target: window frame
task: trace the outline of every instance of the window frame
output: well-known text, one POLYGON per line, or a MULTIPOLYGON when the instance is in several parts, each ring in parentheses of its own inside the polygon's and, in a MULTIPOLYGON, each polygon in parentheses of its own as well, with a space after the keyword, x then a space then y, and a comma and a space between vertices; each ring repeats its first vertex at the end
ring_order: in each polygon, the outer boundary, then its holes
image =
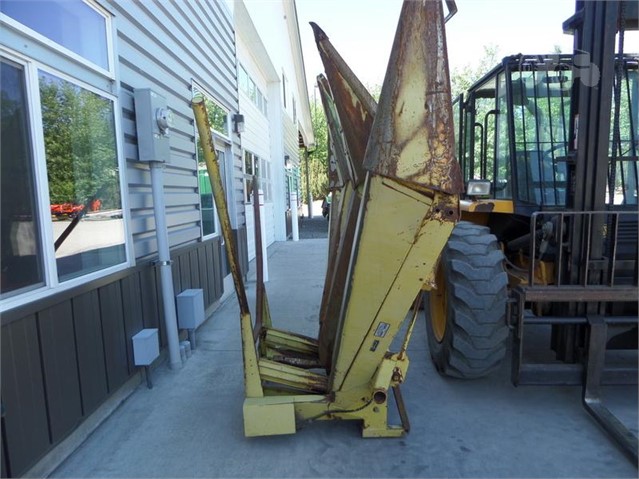
POLYGON ((57 53, 61 54, 82 65, 103 75, 112 80, 116 80, 116 69, 114 41, 113 34, 114 30, 113 19, 110 13, 96 2, 92 0, 80 0, 105 19, 105 32, 107 52, 107 58, 108 68, 106 69, 89 60, 83 56, 67 48, 5 14, 0 12, 0 24, 4 24, 13 29, 25 35, 30 37, 34 40, 57 53))
POLYGON ((51 296, 131 267, 136 266, 130 224, 130 214, 128 200, 128 184, 126 178, 126 163, 123 147, 123 137, 121 119, 121 106, 118 96, 78 79, 29 57, 0 45, 0 56, 23 67, 25 78, 25 91, 28 113, 30 146, 33 152, 34 172, 34 186, 36 193, 36 204, 42 247, 43 285, 39 287, 0 298, 0 313, 4 312, 27 303, 51 296), (113 106, 115 151, 119 173, 119 182, 124 232, 125 261, 111 266, 61 281, 58 276, 54 245, 53 223, 51 219, 49 185, 47 174, 47 169, 39 85, 39 71, 50 74, 111 101, 113 106))
POLYGON ((266 117, 268 116, 267 101, 267 96, 249 73, 247 69, 238 61, 238 90, 244 93, 248 99, 258 111, 266 117), (242 73, 246 76, 246 88, 243 87, 240 80, 242 73), (253 88, 251 93, 251 84, 253 88))
POLYGON ((261 156, 246 148, 242 150, 242 165, 243 201, 245 205, 252 205, 254 200, 248 201, 249 194, 247 186, 247 180, 252 180, 256 170, 260 181, 260 188, 264 196, 264 203, 272 203, 273 185, 272 173, 273 169, 269 158, 265 156, 261 156), (251 163, 253 171, 253 175, 246 172, 246 155, 251 155, 251 163))
MULTIPOLYGON (((193 96, 198 92, 203 95, 210 101, 220 108, 226 111, 227 115, 227 134, 226 136, 211 127, 210 129, 216 151, 223 151, 225 156, 224 161, 224 167, 220 169, 223 185, 226 186, 225 172, 226 168, 227 156, 232 154, 231 125, 231 113, 229 109, 225 107, 212 95, 196 81, 192 79, 191 90, 193 96)), ((200 214, 200 237, 202 241, 221 236, 221 227, 214 196, 213 197, 213 208, 215 220, 215 233, 204 234, 204 222, 202 216, 202 195, 200 191, 199 176, 199 160, 197 157, 197 145, 195 149, 196 173, 198 175, 197 184, 198 203, 200 214)), ((199 138, 196 125, 194 121, 194 135, 196 139, 199 138)))
MULTIPOLYGON (((199 163, 197 172, 198 176, 198 195, 200 215, 200 239, 203 241, 221 236, 221 227, 214 195, 211 192, 214 217, 215 232, 211 233, 204 233, 204 221, 202 215, 203 210, 202 199, 202 195, 200 191, 199 176, 199 163)), ((214 144, 216 152, 221 151, 224 153, 224 162, 226 162, 226 156, 228 152, 229 145, 225 142, 212 130, 214 144)), ((222 168, 220 168, 220 173, 223 174, 222 168)), ((222 178, 222 182, 224 183, 224 178, 222 178)))
MULTIPOLYGON (((243 201, 244 205, 252 205, 254 200, 255 199, 248 200, 250 194, 248 190, 247 184, 247 180, 253 181, 252 180, 255 175, 256 167, 256 158, 259 162, 259 157, 254 153, 248 149, 242 149, 242 169, 243 197, 243 201), (251 165, 253 172, 251 173, 247 173, 246 168, 246 158, 247 154, 251 156, 251 165)), ((259 163, 258 168, 259 170, 259 163)))
POLYGON ((283 106, 284 110, 287 110, 287 80, 286 76, 284 72, 282 72, 282 90, 283 106))

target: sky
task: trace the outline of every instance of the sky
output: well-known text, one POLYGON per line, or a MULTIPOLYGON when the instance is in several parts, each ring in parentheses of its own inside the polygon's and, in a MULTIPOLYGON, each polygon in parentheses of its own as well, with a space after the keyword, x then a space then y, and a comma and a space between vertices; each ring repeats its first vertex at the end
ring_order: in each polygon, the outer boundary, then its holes
MULTIPOLYGON (((552 53, 557 45, 566 53, 572 51, 573 37, 562 33, 562 22, 574 14, 575 0, 455 0, 459 11, 446 25, 449 61, 451 69, 462 69, 466 64, 475 65, 483 55, 485 46, 497 46, 498 58, 519 53, 531 54, 552 53)), ((307 81, 312 103, 316 76, 323 71, 309 22, 314 21, 325 31, 332 43, 354 72, 366 86, 371 87, 382 84, 402 4, 401 0, 296 0, 307 81)))

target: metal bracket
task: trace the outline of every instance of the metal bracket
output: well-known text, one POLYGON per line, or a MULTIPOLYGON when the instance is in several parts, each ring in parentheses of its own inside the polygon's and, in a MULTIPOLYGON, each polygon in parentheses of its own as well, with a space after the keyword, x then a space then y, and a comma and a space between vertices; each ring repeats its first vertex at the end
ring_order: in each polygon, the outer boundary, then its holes
POLYGON ((588 320, 590 333, 586 374, 582 400, 584 408, 621 448, 634 464, 638 466, 638 452, 639 446, 638 439, 601 401, 601 385, 602 373, 604 368, 607 337, 607 325, 603 317, 598 316, 588 316, 588 320))

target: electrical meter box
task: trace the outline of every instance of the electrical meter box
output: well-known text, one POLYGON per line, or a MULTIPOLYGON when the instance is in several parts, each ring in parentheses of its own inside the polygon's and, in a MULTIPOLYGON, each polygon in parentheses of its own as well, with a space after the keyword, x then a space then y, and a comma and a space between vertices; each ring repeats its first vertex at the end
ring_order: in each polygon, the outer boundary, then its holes
POLYGON ((173 124, 172 112, 168 109, 166 99, 149 88, 135 90, 134 95, 138 148, 138 159, 142 162, 168 162, 170 158, 169 132, 173 124))

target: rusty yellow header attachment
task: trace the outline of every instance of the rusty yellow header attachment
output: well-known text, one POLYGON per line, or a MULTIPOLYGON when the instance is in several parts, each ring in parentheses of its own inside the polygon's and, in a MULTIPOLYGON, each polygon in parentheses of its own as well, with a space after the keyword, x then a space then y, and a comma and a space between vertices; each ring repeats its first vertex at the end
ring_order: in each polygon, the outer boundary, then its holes
MULTIPOLYGON (((260 316, 265 318, 254 325, 248 313, 241 315, 245 386, 244 419, 245 435, 254 436, 295 433, 299 421, 339 419, 359 420, 365 437, 398 437, 410 429, 400 390, 407 374, 409 361, 406 351, 416 314, 410 320, 399 353, 388 350, 406 318, 410 307, 423 288, 434 284, 437 261, 459 215, 460 174, 453 156, 453 132, 447 59, 445 49, 443 8, 440 2, 411 0, 404 2, 391 58, 378 106, 337 53, 322 30, 313 25, 318 48, 325 67, 326 80, 320 78, 320 92, 329 124, 332 151, 343 187, 336 188, 332 208, 329 261, 320 314, 320 332, 317 340, 272 328, 264 287, 258 283, 260 316), (401 425, 389 425, 387 414, 391 391, 399 410, 401 425)), ((206 123, 197 121, 206 155, 215 155, 206 123)), ((224 194, 216 195, 216 207, 225 213, 224 194)), ((235 265, 234 251, 229 249, 230 262, 235 265)), ((238 290, 240 305, 247 297, 238 290)), ((203 116, 195 103, 196 117, 203 116)), ((222 229, 230 229, 229 223, 222 222, 222 229)), ((221 192, 221 182, 212 189, 221 192)))
POLYGON ((412 188, 437 190, 450 194, 461 194, 463 187, 459 165, 454 156, 454 130, 444 24, 441 20, 442 6, 439 1, 407 1, 403 7, 382 90, 385 94, 381 96, 375 123, 371 132, 364 162, 365 168, 377 174, 410 183, 412 188))
POLYGON ((337 52, 324 32, 315 23, 311 22, 319 52, 328 78, 341 124, 347 124, 351 127, 344 131, 344 135, 352 163, 352 178, 355 187, 364 181, 363 160, 369 135, 376 109, 376 103, 370 94, 337 52))

